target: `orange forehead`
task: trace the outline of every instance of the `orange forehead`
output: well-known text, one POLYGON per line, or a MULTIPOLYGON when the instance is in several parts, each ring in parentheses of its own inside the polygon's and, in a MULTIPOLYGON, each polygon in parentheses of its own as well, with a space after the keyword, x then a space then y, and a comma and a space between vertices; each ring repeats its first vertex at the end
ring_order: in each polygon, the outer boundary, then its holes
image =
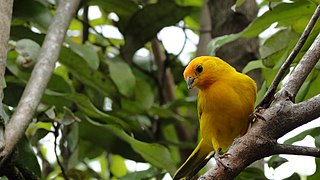
POLYGON ((185 69, 183 75, 184 75, 184 79, 188 78, 186 77, 191 77, 195 76, 195 70, 198 66, 202 64, 206 61, 213 58, 214 57, 205 56, 202 56, 195 58, 193 60, 192 59, 185 69))

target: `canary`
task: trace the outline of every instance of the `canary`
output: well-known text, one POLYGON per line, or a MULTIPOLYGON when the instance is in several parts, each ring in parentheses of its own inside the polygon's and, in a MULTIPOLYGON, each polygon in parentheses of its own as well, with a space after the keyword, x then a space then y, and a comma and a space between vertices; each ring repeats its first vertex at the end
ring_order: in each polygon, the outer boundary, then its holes
POLYGON ((202 168, 214 153, 219 152, 225 152, 232 143, 234 139, 245 134, 247 131, 249 124, 249 116, 253 111, 256 98, 256 86, 255 81, 248 76, 238 72, 230 65, 217 57, 207 56, 201 56, 192 60, 185 69, 183 74, 189 89, 196 87, 199 89, 198 94, 198 116, 200 127, 201 139, 197 146, 192 153, 177 171, 175 174, 173 179, 191 179, 202 168))

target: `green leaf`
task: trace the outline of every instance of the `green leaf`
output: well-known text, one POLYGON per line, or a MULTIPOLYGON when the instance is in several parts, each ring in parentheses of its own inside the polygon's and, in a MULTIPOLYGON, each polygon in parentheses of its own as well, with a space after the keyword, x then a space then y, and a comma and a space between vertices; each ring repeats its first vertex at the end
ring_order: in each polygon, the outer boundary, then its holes
POLYGON ((310 98, 315 96, 320 93, 319 85, 320 83, 320 75, 319 70, 314 70, 314 73, 310 74, 312 75, 312 78, 311 78, 307 94, 306 95, 304 98, 304 100, 306 100, 310 98))
POLYGON ((220 36, 216 38, 215 38, 208 43, 208 54, 211 55, 215 55, 216 50, 222 46, 230 42, 234 41, 239 38, 241 34, 239 33, 235 34, 230 34, 222 36, 220 36))
POLYGON ((293 3, 282 3, 273 8, 272 11, 268 11, 254 21, 245 29, 241 32, 241 37, 252 37, 256 36, 262 32, 269 27, 272 23, 277 22, 284 22, 288 21, 293 22, 301 16, 313 14, 314 8, 315 10, 315 5, 311 3, 308 1, 297 1, 293 3))
POLYGON ((31 39, 39 44, 42 44, 43 41, 45 36, 42 34, 38 34, 31 31, 30 29, 23 26, 11 26, 10 33, 10 39, 13 40, 18 41, 18 40, 26 38, 27 39, 31 39))
POLYGON ((16 17, 25 19, 28 21, 32 22, 34 26, 40 30, 42 32, 46 32, 46 31, 50 24, 53 18, 53 17, 48 7, 48 4, 44 3, 40 1, 32 0, 15 0, 14 2, 13 17, 16 17))
POLYGON ((273 156, 272 156, 270 160, 268 162, 268 166, 273 168, 274 169, 275 169, 281 165, 286 162, 288 162, 288 160, 284 158, 279 156, 280 155, 275 155, 273 156))
POLYGON ((161 174, 161 170, 160 170, 156 168, 152 167, 148 169, 143 171, 138 171, 131 173, 128 174, 124 176, 120 177, 119 176, 119 180, 126 180, 143 179, 151 179, 155 177, 160 174, 161 174))
POLYGON ((107 97, 113 97, 117 96, 117 91, 113 84, 112 80, 104 73, 100 71, 93 71, 85 60, 75 53, 69 49, 65 48, 62 48, 60 55, 60 57, 59 62, 68 68, 70 73, 77 79, 82 83, 94 89, 103 95, 107 97))
POLYGON ((146 81, 137 79, 139 80, 136 81, 136 85, 134 88, 134 92, 135 96, 131 98, 127 99, 128 98, 122 98, 121 101, 122 109, 128 112, 136 114, 137 113, 141 113, 151 108, 154 102, 154 93, 150 85, 146 81))
POLYGON ((71 50, 73 51, 85 60, 89 66, 93 70, 97 70, 99 66, 100 61, 97 52, 93 49, 92 45, 84 44, 75 43, 75 42, 70 39, 67 39, 66 41, 70 46, 71 50))
POLYGON ((235 6, 236 4, 236 8, 241 6, 245 1, 246 0, 237 0, 235 6))
POLYGON ((109 153, 118 154, 127 159, 140 162, 146 161, 138 154, 134 151, 130 145, 115 135, 101 124, 86 116, 82 113, 78 113, 77 116, 81 117, 81 123, 79 123, 79 134, 81 138, 80 143, 79 155, 82 159, 87 157, 92 159, 102 154, 103 150, 109 153))
POLYGON ((300 175, 297 173, 293 173, 292 175, 282 180, 301 180, 300 175))
POLYGON ((125 39, 125 45, 121 47, 121 53, 125 60, 131 60, 135 52, 142 47, 149 41, 156 36, 159 31, 163 28, 167 26, 173 25, 178 22, 190 13, 192 9, 191 7, 182 7, 177 5, 172 1, 158 1, 158 3, 147 5, 132 16, 130 20, 126 25, 124 30, 122 33, 125 39))
POLYGON ((127 173, 127 169, 125 163, 125 159, 122 157, 118 155, 111 154, 110 157, 111 155, 110 166, 110 170, 111 172, 115 177, 119 177, 123 176, 127 173))
POLYGON ((133 15, 135 13, 139 10, 139 8, 138 4, 134 3, 134 1, 130 0, 90 0, 89 3, 91 5, 97 5, 101 8, 107 13, 113 12, 117 14, 119 18, 119 20, 116 24, 118 27, 120 32, 123 32, 125 27, 130 19, 133 15))
POLYGON ((17 157, 18 162, 24 166, 24 168, 26 168, 30 170, 34 173, 39 177, 41 177, 41 171, 40 166, 36 157, 36 155, 31 146, 29 143, 28 138, 27 140, 26 136, 23 136, 19 141, 17 145, 18 155, 18 159, 17 157))
POLYGON ((261 169, 253 167, 249 167, 247 168, 240 173, 235 179, 236 180, 267 180, 267 179, 264 174, 264 173, 261 169))
POLYGON ((320 172, 319 174, 320 170, 320 158, 315 158, 316 168, 316 170, 314 174, 310 176, 307 177, 307 180, 319 180, 320 178, 320 172))
MULTIPOLYGON (((134 151, 141 155, 143 158, 151 164, 157 167, 162 169, 166 169, 172 176, 176 168, 173 161, 169 151, 167 148, 159 144, 153 143, 146 143, 133 138, 126 133, 121 129, 115 126, 111 125, 102 125, 111 132, 116 135, 121 139, 125 141, 130 144, 134 151)), ((102 126, 101 125, 94 122, 91 123, 98 125, 102 126)))
POLYGON ((39 141, 47 135, 50 131, 47 131, 49 130, 42 128, 38 128, 40 129, 37 129, 34 135, 33 134, 30 140, 31 145, 35 146, 39 141))
POLYGON ((313 136, 311 137, 316 137, 320 135, 320 127, 314 127, 316 128, 309 129, 305 131, 304 131, 297 135, 285 141, 284 144, 293 144, 295 142, 302 140, 308 135, 313 136))
POLYGON ((126 122, 116 117, 105 113, 96 108, 91 102, 88 97, 82 94, 75 94, 77 93, 71 94, 64 94, 52 93, 52 95, 60 96, 66 99, 74 102, 80 110, 90 117, 93 118, 95 118, 101 123, 115 124, 119 125, 124 128, 124 129, 129 130, 130 128, 126 122))
POLYGON ((122 62, 119 60, 114 60, 116 61, 111 60, 106 62, 109 66, 110 77, 116 85, 120 93, 126 97, 130 97, 133 95, 136 84, 136 80, 135 77, 132 72, 131 69, 127 63, 122 62))
POLYGON ((247 73, 251 71, 256 69, 260 69, 265 68, 265 67, 262 62, 262 60, 253 60, 255 61, 251 61, 243 68, 242 73, 247 73))
POLYGON ((269 56, 287 48, 288 48, 290 42, 296 43, 299 37, 298 36, 298 35, 289 29, 283 29, 285 30, 281 30, 274 34, 264 42, 260 49, 260 54, 262 59, 264 59, 269 56))

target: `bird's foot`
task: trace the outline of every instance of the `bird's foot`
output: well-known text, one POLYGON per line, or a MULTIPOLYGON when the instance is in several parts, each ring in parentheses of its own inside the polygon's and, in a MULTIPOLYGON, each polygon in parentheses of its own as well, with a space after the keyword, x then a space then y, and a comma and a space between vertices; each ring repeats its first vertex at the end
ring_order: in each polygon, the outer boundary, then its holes
POLYGON ((232 155, 228 153, 220 154, 222 150, 223 149, 219 148, 214 155, 214 159, 216 160, 218 166, 223 166, 225 170, 229 170, 231 169, 220 160, 222 159, 227 158, 232 155))
POLYGON ((264 109, 262 107, 258 107, 255 112, 254 111, 251 115, 250 113, 250 117, 249 119, 251 124, 258 120, 259 119, 265 121, 266 121, 266 120, 262 114, 261 115, 261 111, 264 109))

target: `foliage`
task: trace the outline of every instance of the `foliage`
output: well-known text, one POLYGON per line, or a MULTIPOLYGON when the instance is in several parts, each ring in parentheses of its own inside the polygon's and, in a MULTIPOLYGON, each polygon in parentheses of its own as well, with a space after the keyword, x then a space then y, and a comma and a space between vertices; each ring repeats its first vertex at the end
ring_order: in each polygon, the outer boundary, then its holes
MULTIPOLYGON (((181 76, 183 67, 178 56, 167 54, 165 68, 171 69, 174 74, 175 92, 178 98, 172 101, 164 100, 166 94, 161 69, 152 55, 151 41, 156 38, 161 29, 168 26, 178 26, 179 22, 184 21, 182 29, 189 28, 195 33, 199 35, 199 14, 202 4, 195 0, 160 0, 156 1, 136 0, 90 0, 80 7, 70 26, 69 31, 56 68, 32 123, 18 146, 19 156, 25 157, 18 162, 23 164, 38 176, 42 172, 42 179, 48 179, 62 177, 61 171, 65 171, 70 177, 85 179, 91 177, 102 179, 144 179, 153 177, 162 178, 168 171, 172 176, 180 160, 180 151, 188 147, 194 147, 196 142, 179 142, 179 127, 183 126, 186 132, 197 135, 194 127, 197 123, 196 112, 195 98, 189 96, 181 76), (100 17, 84 22, 83 11, 84 6, 98 6, 102 14, 100 17), (125 164, 126 159, 138 162, 146 162, 151 165, 148 169, 131 172, 125 164), (111 26, 119 30, 123 38, 107 37, 97 29, 102 26, 111 26), (143 57, 136 53, 141 48, 147 49, 149 56, 143 57), (90 24, 89 34, 82 34, 83 25, 90 24), (88 36, 89 40, 81 44, 83 36, 88 36), (53 155, 50 147, 60 150, 53 155), (112 15, 116 15, 119 20, 111 19, 112 15), (52 160, 55 155, 60 158, 52 160), (59 160, 63 165, 57 165, 59 160)), ((272 11, 268 10, 240 33, 219 37, 211 41, 209 45, 211 52, 229 42, 239 38, 257 37, 275 22, 278 32, 270 33, 267 38, 261 36, 260 59, 249 63, 243 72, 248 72, 254 69, 261 69, 262 75, 265 81, 259 92, 260 100, 283 62, 293 48, 315 9, 317 1, 295 0, 291 3, 278 2, 271 1, 272 11)), ((20 57, 27 57, 27 61, 34 61, 57 6, 56 2, 44 0, 15 0, 14 5, 13 19, 11 27, 11 49, 8 54, 4 102, 8 107, 8 114, 12 113, 17 105, 23 90, 29 78, 33 66, 23 67, 17 62, 20 57)), ((297 97, 297 102, 302 101, 320 93, 319 84, 319 66, 316 67, 305 82, 297 97)), ((316 138, 316 144, 319 148, 319 131, 315 128, 304 132, 286 142, 292 143, 310 135, 316 138)), ((298 62, 320 31, 319 21, 295 61, 298 62)), ((253 168, 243 172, 237 179, 265 178, 262 172, 253 168)), ((246 2, 238 0, 237 7, 246 2)), ((267 7, 264 1, 260 7, 267 7)), ((320 167, 317 159, 317 170, 320 167)))

